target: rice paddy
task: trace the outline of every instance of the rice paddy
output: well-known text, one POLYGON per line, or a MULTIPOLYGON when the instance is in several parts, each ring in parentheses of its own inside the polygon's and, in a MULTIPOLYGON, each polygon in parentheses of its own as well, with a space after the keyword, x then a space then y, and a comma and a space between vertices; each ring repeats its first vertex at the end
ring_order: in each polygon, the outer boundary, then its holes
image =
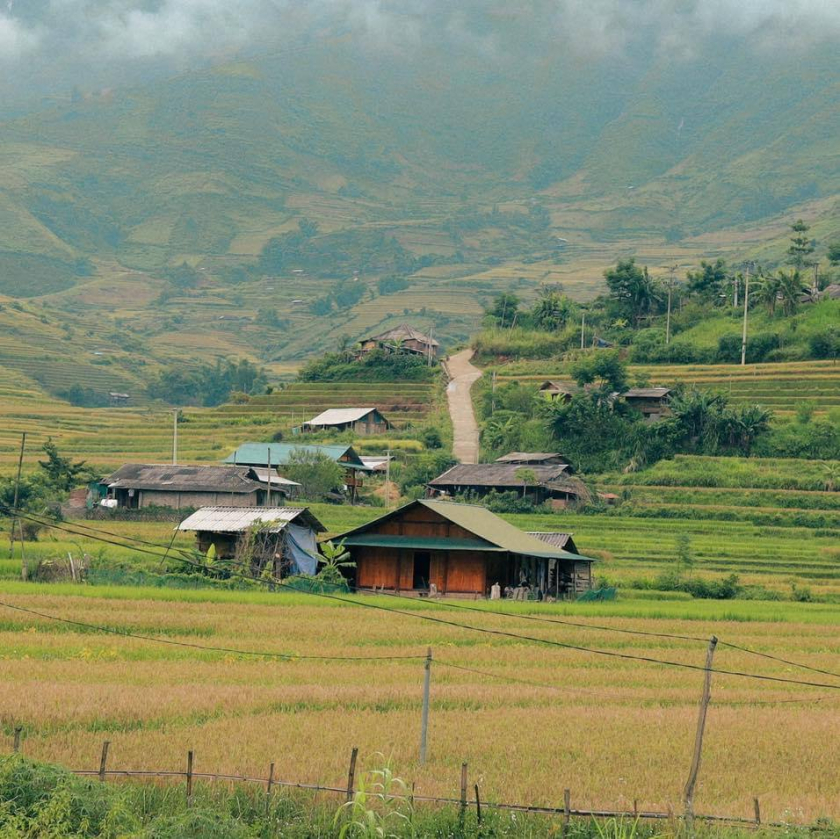
MULTIPOLYGON (((0 715, 8 738, 16 724, 24 726, 24 754, 78 768, 96 768, 102 740, 110 740, 109 768, 182 769, 188 748, 196 751, 196 770, 263 775, 273 761, 282 780, 341 785, 352 746, 359 746, 363 764, 376 763, 376 751, 391 756, 400 776, 416 782, 416 794, 457 795, 460 763, 466 761, 486 800, 524 801, 556 807, 569 787, 574 807, 678 808, 691 754, 702 672, 614 658, 419 620, 407 612, 437 615, 457 623, 609 651, 703 665, 707 635, 826 670, 837 670, 839 612, 823 605, 626 600, 612 604, 504 604, 514 616, 457 611, 463 604, 438 605, 386 598, 366 599, 366 603, 400 611, 385 612, 298 594, 29 585, 0 582, 1 601, 53 615, 169 640, 224 648, 289 653, 290 659, 262 659, 231 652, 211 652, 103 634, 6 609, 0 610, 0 715), (417 762, 424 660, 427 645, 433 648, 429 759, 424 767, 417 762), (634 629, 699 636, 695 642, 613 633, 608 628, 634 629), (587 629, 532 622, 526 615, 566 617, 607 628, 587 629), (294 655, 417 657, 375 661, 312 661, 294 655)), ((697 802, 698 811, 750 816, 753 796, 759 796, 765 819, 800 821, 838 815, 840 751, 833 747, 840 694, 830 689, 715 675, 697 802)), ((721 646, 714 662, 718 668, 840 685, 839 680, 721 646)))

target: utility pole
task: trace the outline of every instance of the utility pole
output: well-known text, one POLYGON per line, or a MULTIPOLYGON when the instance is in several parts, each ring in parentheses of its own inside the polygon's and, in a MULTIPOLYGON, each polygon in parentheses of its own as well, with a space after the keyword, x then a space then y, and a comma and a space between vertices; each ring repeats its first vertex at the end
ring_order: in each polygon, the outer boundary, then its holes
POLYGON ((431 667, 432 661, 432 648, 428 647, 425 664, 421 726, 420 757, 420 765, 425 764, 427 751, 428 717, 429 715, 431 667))
POLYGON ((741 366, 745 366, 747 343, 748 315, 749 297, 750 263, 747 263, 745 273, 744 309, 743 318, 742 337, 741 360, 741 366))
POLYGON ((691 766, 684 793, 685 812, 688 819, 693 819, 693 804, 694 792, 701 761, 702 749, 706 718, 710 697, 713 657, 718 641, 717 637, 712 636, 710 640, 706 659, 703 692, 701 697, 694 749, 691 766))
POLYGON ((386 508, 390 510, 391 504, 390 470, 391 455, 390 454, 390 447, 388 447, 386 451, 386 478, 385 482, 386 500, 386 508))
POLYGON ((582 310, 581 330, 581 334, 580 347, 583 350, 585 347, 585 310, 582 310))
MULTIPOLYGON (((15 535, 15 528, 17 524, 17 515, 19 499, 19 492, 26 437, 26 432, 21 432, 21 443, 15 483, 13 503, 13 513, 10 528, 10 544, 9 553, 10 559, 13 558, 15 535)), ((22 554, 21 577, 23 581, 27 581, 27 568, 23 556, 23 540, 21 537, 22 554)))
POLYGON ((668 289, 667 305, 666 328, 666 346, 670 343, 670 331, 672 303, 672 291, 675 280, 675 273, 679 265, 676 264, 669 267, 669 278, 667 287, 668 289))
POLYGON ((271 489, 272 469, 270 443, 267 447, 267 480, 266 503, 267 508, 271 506, 271 489))
POLYGON ((491 417, 495 410, 495 401, 496 379, 496 371, 494 370, 492 374, 491 404, 491 417))
POLYGON ((178 409, 175 409, 173 413, 173 433, 172 456, 172 461, 173 465, 177 465, 178 447, 178 409))

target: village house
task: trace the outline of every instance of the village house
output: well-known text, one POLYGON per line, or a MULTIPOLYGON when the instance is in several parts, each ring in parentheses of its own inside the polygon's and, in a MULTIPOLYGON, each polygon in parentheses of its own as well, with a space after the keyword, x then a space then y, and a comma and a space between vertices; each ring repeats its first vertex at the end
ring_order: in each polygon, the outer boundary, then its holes
MULTIPOLYGON (((104 506, 129 509, 141 509, 151 507, 167 507, 175 509, 194 508, 211 504, 224 504, 231 507, 256 507, 266 502, 269 488, 268 473, 261 475, 248 466, 200 466, 144 464, 126 464, 99 483, 100 489, 107 500, 113 502, 104 506)), ((273 475, 270 483, 272 494, 286 496, 293 494, 298 485, 273 475)))
POLYGON ((351 555, 356 567, 352 571, 354 585, 361 589, 383 589, 409 595, 433 594, 480 597, 492 596, 495 584, 498 593, 523 597, 571 597, 591 586, 591 559, 568 549, 571 541, 566 533, 565 547, 557 547, 541 535, 535 536, 519 530, 483 507, 436 500, 417 500, 338 537, 351 555))
POLYGON ((629 406, 642 413, 646 422, 652 422, 671 415, 669 404, 672 388, 664 387, 638 387, 627 390, 622 396, 629 406))
POLYGON ((278 507, 247 508, 226 506, 210 506, 201 508, 189 516, 178 525, 178 531, 196 532, 196 549, 205 556, 212 547, 215 561, 235 559, 248 564, 250 573, 257 576, 267 568, 274 577, 279 578, 302 573, 312 575, 316 573, 318 560, 316 537, 326 529, 308 508, 278 507))
POLYGON ((370 436, 384 433, 392 427, 390 421, 382 415, 377 408, 344 408, 328 409, 301 425, 302 430, 312 432, 326 430, 342 432, 348 430, 359 436, 370 436))
POLYGON ((362 339, 359 343, 359 354, 363 355, 374 350, 379 349, 389 352, 403 352, 422 356, 428 359, 435 360, 439 349, 439 342, 406 324, 403 324, 377 335, 362 339))
POLYGON ((563 508, 574 502, 588 498, 589 494, 582 482, 572 476, 572 466, 563 462, 536 463, 498 462, 487 464, 457 464, 427 484, 429 496, 454 496, 469 493, 482 498, 491 491, 504 492, 514 491, 538 504, 549 501, 554 508, 563 508))
POLYGON ((330 445, 289 444, 279 443, 246 443, 239 446, 224 462, 238 465, 257 466, 283 471, 283 467, 294 461, 295 454, 315 456, 320 455, 334 461, 345 468, 344 482, 354 499, 359 487, 363 485, 363 473, 372 471, 360 458, 352 446, 344 444, 330 445))
POLYGON ((564 456, 559 453, 533 452, 511 452, 496 459, 496 463, 523 465, 540 465, 544 466, 553 465, 561 465, 566 467, 566 473, 571 475, 574 471, 564 456))

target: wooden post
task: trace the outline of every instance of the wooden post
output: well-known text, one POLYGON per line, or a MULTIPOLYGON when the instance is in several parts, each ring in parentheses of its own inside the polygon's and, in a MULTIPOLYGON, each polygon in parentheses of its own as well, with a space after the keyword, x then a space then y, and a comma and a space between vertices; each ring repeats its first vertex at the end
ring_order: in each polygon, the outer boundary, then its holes
POLYGON ((193 785, 193 772, 194 752, 189 749, 187 759, 186 782, 186 788, 187 806, 192 807, 193 785))
POLYGON ((716 636, 712 636, 710 640, 706 658, 703 690, 700 702, 694 749, 689 775, 684 792, 685 814, 690 823, 693 818, 693 803, 695 787, 700 766, 705 725, 710 696, 713 657, 718 640, 716 636))
POLYGON ((22 726, 16 726, 14 730, 14 738, 13 749, 14 753, 19 753, 21 744, 22 734, 22 726))
POLYGON ((633 806, 634 818, 638 818, 639 811, 638 810, 638 800, 634 798, 633 806))
POLYGON ((564 819, 563 832, 564 836, 568 832, 570 821, 571 812, 570 789, 564 789, 564 819))
POLYGON ((461 772, 461 817, 463 818, 466 812, 467 804, 467 787, 468 767, 468 763, 462 763, 461 772))
POLYGON ((178 409, 173 411, 173 430, 172 453, 172 461, 173 465, 177 465, 178 451, 178 409))
POLYGON ((423 697, 421 719, 420 763, 421 765, 425 764, 427 752, 428 718, 429 714, 431 669, 432 659, 432 648, 428 647, 425 664, 423 697))
POLYGON ((358 748, 353 746, 351 753, 350 763, 348 775, 347 795, 346 796, 347 801, 351 801, 354 794, 356 765, 358 753, 358 748))
POLYGON ((758 797, 754 797, 753 801, 754 805, 755 821, 757 825, 761 825, 761 818, 760 803, 758 797))
POLYGON ((480 799, 479 788, 476 783, 474 787, 476 804, 477 818, 478 823, 480 824, 482 820, 481 809, 481 803, 480 799))
POLYGON ((99 782, 104 783, 106 779, 106 765, 110 742, 106 740, 103 742, 100 761, 99 772, 99 782))
POLYGON ((270 810, 273 784, 274 780, 275 763, 273 761, 270 765, 269 773, 266 786, 266 812, 268 813, 270 810))

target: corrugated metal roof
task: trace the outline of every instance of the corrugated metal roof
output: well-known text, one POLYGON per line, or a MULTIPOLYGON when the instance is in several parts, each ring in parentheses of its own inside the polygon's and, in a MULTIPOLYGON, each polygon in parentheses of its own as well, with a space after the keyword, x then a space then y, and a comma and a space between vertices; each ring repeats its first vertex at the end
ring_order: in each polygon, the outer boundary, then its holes
POLYGON ((519 463, 519 464, 553 460, 563 460, 563 456, 558 453, 534 452, 520 452, 511 452, 503 456, 496 459, 495 463, 519 463))
POLYGON ((304 424, 311 426, 328 426, 352 423, 360 420, 377 409, 369 406, 365 408, 339 408, 327 409, 304 424))
MULTIPOLYGON (((457 464, 438 477, 429 482, 430 487, 449 487, 486 486, 523 488, 523 480, 517 473, 526 470, 534 474, 534 479, 524 482, 525 486, 543 486, 548 483, 568 478, 570 467, 566 464, 537 465, 525 466, 514 463, 496 463, 487 464, 457 464)), ((570 481, 570 489, 575 489, 575 485, 570 481)))
POLYGON ((370 337, 364 340, 385 342, 391 341, 414 340, 432 346, 439 346, 438 341, 424 334, 407 324, 404 323, 398 326, 378 335, 370 337))
POLYGON ((340 464, 357 470, 367 471, 368 467, 364 465, 353 448, 348 445, 318 445, 271 443, 244 443, 225 459, 225 463, 246 464, 256 466, 267 466, 269 462, 274 466, 288 465, 292 452, 321 453, 332 460, 338 461, 346 454, 350 459, 340 464))
MULTIPOLYGON (((566 559, 576 558, 576 555, 549 546, 525 532, 520 530, 481 506, 422 499, 410 503, 373 521, 338 536, 333 541, 354 539, 367 534, 370 528, 378 523, 395 517, 411 507, 423 506, 466 530, 485 543, 481 548, 470 547, 474 549, 497 551, 501 550, 522 555, 545 558, 566 559)), ((392 545, 406 544, 418 537, 412 536, 390 536, 395 540, 392 545)), ((383 538, 378 534, 368 534, 377 539, 383 538)), ((451 544, 444 549, 453 550, 451 544)), ((445 539, 451 543, 455 539, 445 539)))
POLYGON ((347 537, 342 539, 343 544, 347 546, 388 547, 428 550, 442 550, 455 551, 460 550, 504 552, 503 548, 489 545, 481 539, 462 539, 442 537, 428 537, 409 535, 392 535, 372 533, 363 533, 347 537))
POLYGON ((576 382, 552 380, 547 380, 539 387, 540 391, 551 391, 560 393, 575 394, 580 389, 576 382))
POLYGON ((271 522, 274 526, 267 528, 269 532, 278 533, 288 524, 299 517, 303 518, 308 525, 318 532, 326 530, 307 508, 283 507, 239 507, 214 506, 201 508, 181 522, 177 529, 181 531, 207 531, 221 533, 231 533, 244 532, 259 522, 271 522))
POLYGON ((625 398, 662 398, 672 392, 672 388, 666 387, 651 387, 647 388, 632 388, 621 394, 625 398))
POLYGON ((249 466, 204 466, 145 464, 126 464, 100 483, 112 488, 119 488, 179 492, 200 492, 253 493, 262 487, 250 478, 251 470, 249 466))
POLYGON ((289 488, 302 486, 301 484, 280 476, 272 469, 270 473, 267 467, 251 467, 251 471, 255 474, 259 481, 265 483, 269 481, 269 474, 270 476, 270 482, 272 486, 288 487, 289 488))
POLYGON ((572 534, 568 533, 554 532, 529 532, 530 535, 554 547, 560 548, 564 548, 571 538, 572 534))

